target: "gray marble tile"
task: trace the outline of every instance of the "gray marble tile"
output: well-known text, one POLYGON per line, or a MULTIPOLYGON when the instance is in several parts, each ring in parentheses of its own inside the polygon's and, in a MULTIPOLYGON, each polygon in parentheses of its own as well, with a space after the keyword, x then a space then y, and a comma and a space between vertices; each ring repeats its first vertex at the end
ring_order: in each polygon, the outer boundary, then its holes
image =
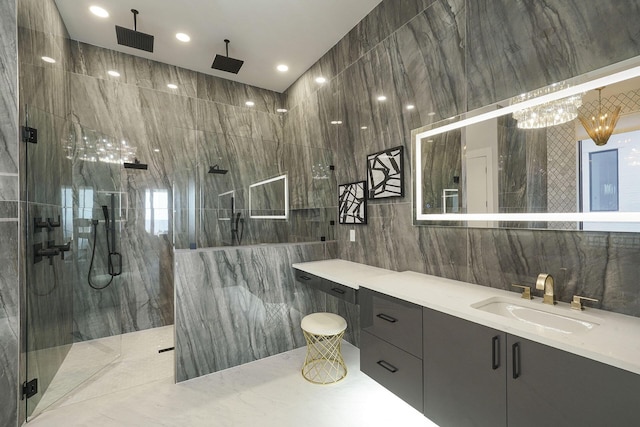
POLYGON ((18 70, 17 63, 17 53, 16 22, 14 17, 16 13, 16 2, 12 0, 0 5, 0 14, 2 18, 0 27, 0 109, 3 113, 0 117, 0 172, 9 173, 17 173, 18 169, 17 125, 17 98, 18 94, 17 79, 18 70))
POLYGON ((469 110, 501 100, 638 55, 640 51, 640 39, 635 18, 640 12, 640 1, 590 3, 587 7, 583 1, 544 1, 533 4, 526 1, 495 0, 468 1, 467 24, 468 35, 466 44, 468 67, 467 89, 469 110))
POLYGON ((284 120, 282 116, 278 114, 271 114, 257 111, 248 107, 239 107, 202 100, 198 100, 197 107, 198 114, 197 125, 198 130, 215 133, 253 139, 259 141, 282 141, 283 137, 282 122, 284 120))
POLYGON ((0 218, 5 219, 3 218, 12 219, 17 219, 19 215, 19 206, 18 202, 13 201, 9 202, 5 201, 0 203, 0 218))
POLYGON ((92 77, 159 91, 182 96, 197 97, 197 72, 170 65, 79 42, 72 42, 71 47, 72 63, 69 68, 72 72, 92 77), (111 70, 121 73, 119 77, 113 77, 107 73, 111 70), (170 83, 177 85, 179 89, 171 89, 166 86, 170 83))
POLYGON ((18 25, 36 31, 42 31, 46 30, 47 33, 56 36, 68 38, 68 32, 61 18, 56 5, 54 1, 32 0, 18 0, 18 25))
POLYGON ((176 289, 176 346, 177 380, 182 381, 261 358, 304 345, 304 340, 299 324, 306 313, 324 310, 324 304, 318 306, 320 299, 317 291, 295 282, 291 263, 323 259, 325 250, 323 242, 317 244, 285 245, 176 252, 175 256, 176 266, 175 283, 176 289))
POLYGON ((276 92, 204 74, 198 72, 197 79, 197 98, 204 100, 236 107, 247 108, 245 102, 252 101, 255 105, 249 108, 255 111, 277 114, 277 109, 286 108, 286 101, 284 95, 276 92))

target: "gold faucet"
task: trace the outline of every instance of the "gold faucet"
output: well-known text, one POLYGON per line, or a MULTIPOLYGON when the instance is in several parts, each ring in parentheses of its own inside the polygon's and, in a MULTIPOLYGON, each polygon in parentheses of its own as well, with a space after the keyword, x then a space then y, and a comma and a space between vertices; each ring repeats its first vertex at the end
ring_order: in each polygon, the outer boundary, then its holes
POLYGON ((555 305, 554 282, 553 277, 549 274, 542 273, 538 275, 536 283, 536 290, 544 290, 543 303, 551 305, 555 305))

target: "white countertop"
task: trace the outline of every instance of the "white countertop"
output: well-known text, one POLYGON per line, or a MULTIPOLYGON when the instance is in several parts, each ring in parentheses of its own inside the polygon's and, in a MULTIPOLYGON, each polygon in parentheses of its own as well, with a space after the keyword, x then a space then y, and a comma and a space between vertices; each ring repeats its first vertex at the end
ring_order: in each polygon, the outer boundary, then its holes
POLYGON ((358 282, 365 279, 382 275, 393 274, 393 271, 339 259, 326 260, 298 263, 291 265, 297 269, 355 289, 359 288, 358 282))
POLYGON ((408 271, 402 273, 338 259, 293 264, 294 268, 356 289, 363 287, 492 328, 626 370, 640 375, 640 318, 591 308, 581 311, 571 310, 569 304, 561 302, 554 306, 544 305, 541 297, 534 297, 532 301, 521 299, 519 292, 511 292, 444 278, 408 271), (591 330, 568 334, 477 309, 471 306, 490 298, 499 298, 508 302, 596 324, 591 330))
POLYGON ((520 298, 520 292, 511 292, 408 271, 400 273, 394 273, 386 270, 389 274, 376 276, 360 277, 357 281, 359 286, 401 299, 492 328, 629 371, 640 374, 640 318, 589 308, 581 312, 571 309, 568 303, 559 303, 555 306, 543 305, 541 296, 530 301, 520 298), (592 330, 571 334, 567 334, 473 308, 472 304, 494 297, 498 297, 516 304, 559 314, 597 324, 592 330))

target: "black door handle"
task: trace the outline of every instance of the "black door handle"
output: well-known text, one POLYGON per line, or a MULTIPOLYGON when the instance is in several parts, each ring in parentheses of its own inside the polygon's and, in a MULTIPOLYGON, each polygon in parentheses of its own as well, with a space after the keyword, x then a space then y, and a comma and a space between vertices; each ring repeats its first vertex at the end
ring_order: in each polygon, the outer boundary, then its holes
POLYGON ((513 379, 517 379, 521 375, 520 356, 520 343, 514 343, 512 346, 512 375, 513 379))
POLYGON ((345 294, 345 291, 339 288, 332 288, 331 291, 332 291, 339 294, 345 294))
POLYGON ((381 313, 376 315, 376 317, 391 323, 396 323, 397 321, 398 320, 394 318, 383 313, 381 313))
POLYGON ((397 372, 398 370, 396 367, 387 362, 383 360, 381 360, 376 363, 379 365, 390 372, 393 373, 397 372))
POLYGON ((492 368, 493 370, 497 370, 500 366, 500 341, 499 336, 494 336, 492 339, 492 368))

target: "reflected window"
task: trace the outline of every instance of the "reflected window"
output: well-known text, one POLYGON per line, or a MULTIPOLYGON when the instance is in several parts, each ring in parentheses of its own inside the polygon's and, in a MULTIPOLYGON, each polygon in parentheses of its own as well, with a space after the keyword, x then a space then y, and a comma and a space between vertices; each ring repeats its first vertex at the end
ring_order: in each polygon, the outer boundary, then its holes
POLYGON ((77 242, 79 251, 80 250, 90 249, 88 236, 91 236, 91 224, 90 222, 93 218, 94 190, 90 187, 81 187, 78 191, 78 219, 87 221, 78 221, 78 237, 77 242))
POLYGON ((592 212, 605 211, 618 211, 618 149, 589 153, 589 175, 590 197, 590 209, 592 212))
POLYGON ((169 215, 168 190, 161 189, 145 190, 145 231, 153 235, 157 235, 168 234, 169 226, 169 215))

